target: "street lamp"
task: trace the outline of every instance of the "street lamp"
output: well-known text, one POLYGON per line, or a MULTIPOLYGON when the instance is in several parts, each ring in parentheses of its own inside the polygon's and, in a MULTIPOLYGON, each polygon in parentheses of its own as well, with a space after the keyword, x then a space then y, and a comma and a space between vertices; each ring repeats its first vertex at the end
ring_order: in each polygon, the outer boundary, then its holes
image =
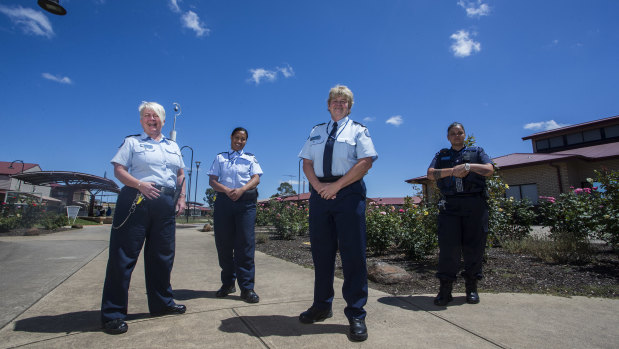
MULTIPOLYGON (((23 173, 24 169, 24 162, 21 160, 15 160, 13 161, 12 161, 8 168, 11 169, 13 169, 13 164, 16 162, 20 162, 22 164, 22 168, 20 173, 23 173)), ((17 180, 19 181, 18 188, 18 193, 21 189, 21 180, 17 180)))
POLYGON ((197 198, 196 200, 197 195, 198 179, 199 171, 199 167, 201 163, 200 161, 197 161, 195 162, 196 166, 196 180, 194 196, 194 209, 197 202, 197 198))
POLYGON ((60 15, 64 15, 68 12, 58 3, 61 1, 57 0, 38 0, 38 5, 45 10, 53 14, 60 15))
POLYGON ((175 129, 176 119, 182 113, 180 105, 178 103, 174 102, 173 104, 174 106, 174 110, 176 113, 174 117, 173 128, 173 129, 170 133, 170 139, 173 139, 171 140, 176 141, 176 133, 175 129))
MULTIPOLYGON (((187 197, 190 202, 191 196, 191 183, 192 175, 193 169, 192 171, 193 165, 193 153, 194 153, 193 149, 189 146, 183 146, 181 149, 181 153, 184 148, 187 148, 191 150, 191 158, 189 174, 189 182, 187 196, 187 197)), ((186 222, 188 223, 189 212, 189 208, 188 206, 185 214, 186 216, 186 222)))

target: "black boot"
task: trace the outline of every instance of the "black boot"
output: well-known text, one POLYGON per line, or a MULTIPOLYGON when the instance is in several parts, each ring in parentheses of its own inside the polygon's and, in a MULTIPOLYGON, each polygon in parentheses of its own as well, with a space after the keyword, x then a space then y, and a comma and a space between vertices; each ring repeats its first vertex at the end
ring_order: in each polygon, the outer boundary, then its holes
POLYGON ((441 278, 440 283, 440 289, 438 294, 435 298, 434 300, 434 304, 438 306, 445 306, 450 302, 454 299, 453 298, 451 293, 453 288, 453 281, 447 280, 442 280, 441 278))
POLYGON ((470 304, 476 304, 480 302, 479 296, 477 292, 477 279, 466 279, 465 282, 466 302, 470 304))

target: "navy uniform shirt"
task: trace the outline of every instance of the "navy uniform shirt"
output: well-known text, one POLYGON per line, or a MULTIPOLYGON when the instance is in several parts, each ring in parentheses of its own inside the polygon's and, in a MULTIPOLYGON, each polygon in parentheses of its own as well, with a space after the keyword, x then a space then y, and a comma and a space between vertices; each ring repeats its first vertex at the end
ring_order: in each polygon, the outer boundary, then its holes
POLYGON ((149 137, 145 132, 140 135, 128 136, 111 161, 112 164, 116 163, 126 167, 130 175, 142 182, 150 182, 155 184, 172 188, 176 188, 178 171, 185 166, 182 157, 181 152, 176 142, 169 139, 162 135, 160 140, 156 141, 149 137))
MULTIPOLYGON (((433 159, 429 167, 437 169, 446 168, 451 168, 458 165, 466 163, 483 164, 493 163, 490 158, 481 147, 474 146, 470 147, 465 146, 461 150, 457 151, 452 148, 445 148, 438 152, 433 159)), ((486 188, 485 177, 470 171, 468 175, 462 178, 464 193, 474 193, 483 191, 486 188)), ((448 176, 437 180, 437 184, 443 195, 453 195, 457 193, 456 186, 456 177, 448 176)))
MULTIPOLYGON (((362 158, 371 157, 374 162, 378 156, 367 128, 363 125, 352 120, 348 116, 338 121, 336 136, 336 140, 334 144, 332 162, 332 176, 343 176, 362 158)), ((323 170, 323 158, 325 145, 333 126, 333 120, 332 121, 314 126, 301 151, 299 157, 305 159, 312 160, 315 173, 317 177, 324 177, 323 170)))
POLYGON ((257 175, 261 176, 263 172, 256 158, 253 154, 242 151, 229 150, 228 152, 219 153, 216 157, 207 173, 209 175, 217 176, 220 184, 232 189, 239 188, 247 184, 253 175, 257 175))

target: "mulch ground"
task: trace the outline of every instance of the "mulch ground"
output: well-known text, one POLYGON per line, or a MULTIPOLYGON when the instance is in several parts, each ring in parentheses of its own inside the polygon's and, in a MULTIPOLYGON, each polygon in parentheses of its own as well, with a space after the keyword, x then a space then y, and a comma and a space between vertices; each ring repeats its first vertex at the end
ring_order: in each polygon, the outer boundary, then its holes
MULTIPOLYGON (((598 246, 591 262, 581 265, 571 265, 547 263, 533 256, 513 254, 499 248, 487 248, 484 264, 484 279, 479 282, 479 292, 537 293, 570 296, 587 296, 613 298, 619 298, 619 256, 608 247, 598 246)), ((410 261, 401 253, 394 252, 379 256, 368 255, 368 264, 381 261, 404 268, 413 276, 412 281, 400 284, 386 285, 369 281, 369 287, 395 295, 428 294, 436 293, 438 289, 438 281, 435 277, 437 266, 437 255, 429 256, 422 261, 410 261)), ((256 250, 313 269, 309 237, 296 237, 292 240, 281 240, 271 234, 265 241, 257 243, 256 250)), ((464 292, 464 282, 460 278, 454 286, 454 292, 464 292)), ((336 275, 342 277, 339 255, 336 261, 336 275)))

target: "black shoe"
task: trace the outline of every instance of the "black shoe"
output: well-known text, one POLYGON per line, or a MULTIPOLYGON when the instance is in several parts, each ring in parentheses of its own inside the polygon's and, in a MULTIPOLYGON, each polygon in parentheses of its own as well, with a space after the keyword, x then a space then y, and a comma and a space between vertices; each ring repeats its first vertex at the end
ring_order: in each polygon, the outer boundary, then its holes
POLYGON ((333 316, 332 310, 330 309, 323 310, 319 310, 312 306, 306 311, 300 314, 299 321, 306 324, 310 324, 316 322, 324 321, 324 320, 333 316))
POLYGON ((350 340, 358 342, 365 341, 368 337, 366 324, 364 319, 349 319, 350 326, 349 335, 350 340))
POLYGON ((104 323, 102 327, 103 327, 105 333, 116 335, 117 334, 122 334, 128 331, 128 326, 126 322, 122 319, 113 319, 115 320, 108 321, 104 323))
POLYGON ((216 292, 216 297, 221 298, 225 297, 230 294, 236 292, 236 289, 234 285, 228 286, 222 285, 220 289, 216 292))
POLYGON ((259 301, 259 296, 255 293, 253 289, 249 289, 251 290, 242 290, 241 293, 241 299, 248 303, 258 303, 259 301))
POLYGON ((171 315, 182 314, 186 312, 186 305, 177 304, 168 307, 163 310, 163 311, 152 313, 150 314, 153 316, 158 316, 171 315))
POLYGON ((453 298, 451 293, 453 288, 453 281, 444 280, 440 280, 440 289, 438 294, 435 298, 434 300, 434 304, 438 306, 446 306, 449 302, 453 301, 453 298))
POLYGON ((477 292, 477 279, 473 279, 471 280, 467 280, 466 279, 465 284, 466 302, 469 304, 476 304, 480 302, 479 296, 477 292))

